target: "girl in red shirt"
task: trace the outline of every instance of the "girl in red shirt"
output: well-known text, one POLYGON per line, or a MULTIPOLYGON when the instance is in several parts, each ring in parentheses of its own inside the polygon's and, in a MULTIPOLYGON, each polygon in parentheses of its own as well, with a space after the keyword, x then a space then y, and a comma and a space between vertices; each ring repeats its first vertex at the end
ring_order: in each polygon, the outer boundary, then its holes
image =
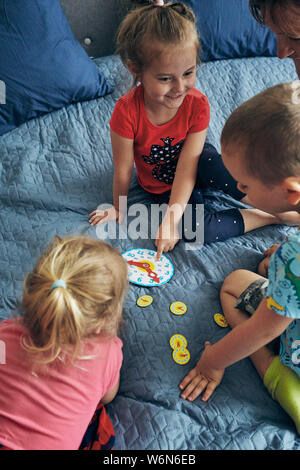
MULTIPOLYGON (((246 195, 237 189, 237 185, 222 163, 222 159, 213 146, 205 143, 210 116, 209 104, 206 96, 195 88, 196 70, 199 55, 199 40, 193 12, 182 3, 165 3, 161 0, 145 1, 146 5, 135 9, 126 16, 121 25, 116 43, 122 60, 133 76, 137 85, 117 102, 110 121, 113 156, 115 169, 113 187, 113 207, 108 210, 95 210, 90 215, 90 224, 95 225, 112 220, 122 221, 124 214, 124 208, 120 207, 120 197, 128 195, 133 166, 135 162, 138 180, 142 188, 153 195, 155 202, 167 202, 168 207, 156 235, 157 259, 165 252, 172 250, 180 238, 179 227, 187 204, 191 202, 193 209, 200 203, 203 204, 202 189, 209 187, 223 190, 240 201, 246 195)), ((204 242, 221 241, 267 224, 278 223, 278 218, 256 209, 238 209, 234 208, 213 213, 204 212, 204 242)), ((195 231, 195 209, 191 222, 195 231)))

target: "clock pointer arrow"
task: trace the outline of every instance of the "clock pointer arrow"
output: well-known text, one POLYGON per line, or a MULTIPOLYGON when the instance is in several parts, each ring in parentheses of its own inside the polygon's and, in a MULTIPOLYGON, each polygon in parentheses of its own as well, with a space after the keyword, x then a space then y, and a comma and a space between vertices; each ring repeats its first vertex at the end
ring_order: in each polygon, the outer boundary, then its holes
POLYGON ((146 271, 149 277, 153 279, 155 282, 160 283, 160 280, 156 273, 153 271, 152 270, 150 266, 150 263, 144 262, 140 262, 132 260, 128 260, 127 262, 130 266, 131 265, 135 266, 146 271))

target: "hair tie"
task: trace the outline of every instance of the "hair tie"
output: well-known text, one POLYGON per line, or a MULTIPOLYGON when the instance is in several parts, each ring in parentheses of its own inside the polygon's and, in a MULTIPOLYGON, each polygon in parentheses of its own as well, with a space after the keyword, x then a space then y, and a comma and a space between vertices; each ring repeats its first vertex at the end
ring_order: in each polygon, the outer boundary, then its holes
POLYGON ((52 285, 50 289, 51 291, 58 287, 64 287, 62 288, 66 289, 66 284, 64 280, 58 279, 60 280, 55 281, 52 285))
POLYGON ((155 6, 164 6, 164 0, 155 0, 154 5, 155 6))

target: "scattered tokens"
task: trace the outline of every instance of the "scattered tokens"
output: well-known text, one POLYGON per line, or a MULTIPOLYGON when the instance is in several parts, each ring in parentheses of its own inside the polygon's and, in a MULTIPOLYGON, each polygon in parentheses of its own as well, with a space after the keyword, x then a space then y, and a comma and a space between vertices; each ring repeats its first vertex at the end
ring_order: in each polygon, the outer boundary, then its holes
POLYGON ((174 266, 165 255, 162 255, 160 261, 156 261, 157 251, 146 249, 131 249, 121 254, 128 265, 128 278, 131 283, 147 287, 158 286, 168 282, 174 274, 174 266))
POLYGON ((219 313, 215 313, 217 314, 214 314, 214 320, 216 324, 224 328, 228 327, 229 325, 227 321, 223 315, 219 313))
POLYGON ((185 348, 183 347, 182 347, 175 349, 173 352, 173 359, 177 364, 184 365, 188 363, 190 359, 190 355, 189 351, 185 348))
POLYGON ((149 295, 143 295, 137 299, 137 305, 140 307, 146 307, 152 304, 153 300, 153 297, 149 295))
POLYGON ((152 295, 142 295, 142 296, 138 298, 136 302, 139 307, 149 307, 149 305, 151 305, 153 301, 153 297, 150 296, 152 295))
POLYGON ((173 350, 173 354, 172 355, 173 359, 177 364, 184 365, 189 362, 190 358, 190 353, 187 348, 187 341, 185 337, 183 335, 179 334, 174 334, 170 339, 170 345, 173 350))
POLYGON ((178 334, 174 334, 170 339, 170 345, 173 350, 180 348, 186 348, 187 344, 187 340, 186 339, 183 335, 178 334))
POLYGON ((178 301, 174 301, 170 306, 170 309, 173 314, 177 315, 181 315, 185 314, 187 310, 187 306, 182 302, 178 301))

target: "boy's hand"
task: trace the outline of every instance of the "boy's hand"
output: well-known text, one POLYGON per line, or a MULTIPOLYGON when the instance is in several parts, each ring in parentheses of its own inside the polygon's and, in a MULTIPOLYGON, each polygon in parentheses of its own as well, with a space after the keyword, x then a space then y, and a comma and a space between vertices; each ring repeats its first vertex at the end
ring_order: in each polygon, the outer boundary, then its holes
POLYGON ((179 235, 177 227, 172 223, 165 222, 163 221, 159 228, 156 236, 155 245, 157 247, 157 251, 156 260, 159 261, 163 252, 167 252, 173 250, 174 247, 179 240, 179 235))
POLYGON ((273 244, 271 247, 264 252, 264 256, 266 256, 271 257, 271 256, 280 246, 280 244, 273 244))
POLYGON ((194 401, 205 389, 205 391, 201 401, 207 401, 210 397, 216 388, 221 382, 225 371, 225 369, 219 370, 208 368, 207 369, 205 356, 211 346, 210 342, 205 342, 205 349, 202 355, 195 368, 190 371, 190 372, 183 380, 178 387, 182 390, 181 397, 190 401, 194 401))
POLYGON ((115 220, 119 222, 119 224, 121 224, 124 217, 122 213, 117 210, 113 207, 110 208, 106 210, 96 210, 90 213, 91 218, 90 216, 89 222, 92 226, 101 224, 106 222, 115 220))

